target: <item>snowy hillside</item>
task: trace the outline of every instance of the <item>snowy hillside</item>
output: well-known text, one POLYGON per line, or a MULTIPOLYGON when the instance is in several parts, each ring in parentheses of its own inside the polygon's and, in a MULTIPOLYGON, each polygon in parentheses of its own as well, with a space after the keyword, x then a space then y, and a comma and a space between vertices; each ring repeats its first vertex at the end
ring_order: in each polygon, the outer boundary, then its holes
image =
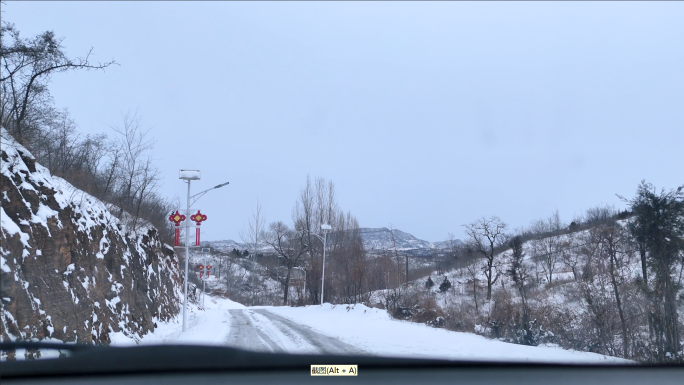
POLYGON ((161 242, 156 229, 148 225, 140 227, 134 232, 111 213, 107 205, 83 191, 77 189, 62 179, 51 175, 48 169, 36 163, 35 158, 2 129, 2 187, 0 271, 2 306, 0 310, 0 333, 3 340, 47 339, 76 342, 109 343, 111 333, 120 333, 134 339, 154 329, 157 322, 171 319, 178 313, 181 296, 181 279, 177 258, 172 249, 161 242))
MULTIPOLYGON (((479 258, 461 262, 461 267, 439 275, 429 276, 434 286, 427 288, 428 276, 398 288, 373 292, 369 303, 388 308, 399 318, 460 331, 475 333, 509 342, 537 345, 550 344, 566 348, 622 356, 628 351, 628 357, 646 361, 651 351, 648 344, 648 302, 643 300, 642 267, 638 252, 625 239, 624 220, 612 225, 532 239, 522 243, 522 263, 518 270, 520 275, 525 277, 523 286, 516 285, 511 276, 513 252, 509 249, 495 256, 492 268, 492 299, 487 299, 487 259, 479 258), (623 345, 622 335, 626 329, 629 337, 627 350, 623 345), (521 289, 525 296, 526 309, 521 298, 521 289), (522 318, 527 311, 527 326, 522 318)), ((680 324, 684 324, 684 288, 678 286, 680 324)), ((673 271, 674 282, 681 282, 684 265, 673 271)))

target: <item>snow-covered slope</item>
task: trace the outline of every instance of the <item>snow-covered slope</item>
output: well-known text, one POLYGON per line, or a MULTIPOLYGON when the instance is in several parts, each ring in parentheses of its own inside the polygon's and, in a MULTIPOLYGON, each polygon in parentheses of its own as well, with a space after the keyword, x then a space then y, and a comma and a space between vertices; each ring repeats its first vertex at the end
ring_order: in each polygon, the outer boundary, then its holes
MULTIPOLYGON (((642 272, 639 254, 625 242, 614 247, 617 255, 609 257, 610 248, 607 244, 606 229, 597 227, 575 232, 563 232, 557 235, 540 237, 523 242, 524 289, 530 326, 525 331, 522 325, 522 300, 518 289, 510 275, 512 253, 510 249, 496 255, 492 269, 493 284, 491 300, 487 300, 486 262, 483 258, 459 262, 467 265, 438 275, 433 272, 431 279, 435 284, 428 290, 426 286, 428 276, 421 278, 394 290, 378 290, 372 293, 369 303, 387 306, 395 310, 398 317, 419 322, 435 322, 437 317, 442 318, 440 324, 446 328, 475 333, 508 341, 535 344, 553 344, 567 348, 605 353, 611 355, 623 355, 621 321, 615 293, 620 295, 625 328, 632 337, 631 355, 626 356, 646 361, 653 348, 649 346, 648 303, 644 298, 640 279, 642 272), (440 291, 440 285, 446 280, 451 286, 440 291), (638 346, 648 346, 640 351, 638 346)), ((677 283, 684 268, 681 264, 673 273, 673 280, 677 283)), ((684 301, 678 301, 680 320, 684 320, 684 301)), ((684 298, 684 288, 680 287, 676 298, 684 298)), ((627 220, 616 222, 624 226, 627 220)))
POLYGON ((178 313, 181 294, 181 279, 177 258, 172 249, 161 242, 156 229, 151 226, 144 226, 133 233, 109 211, 107 205, 50 173, 48 169, 36 163, 35 158, 2 129, 1 175, 2 183, 1 203, 0 262, 0 335, 3 340, 30 339, 51 339, 65 341, 108 343, 110 334, 118 332, 133 338, 154 329, 156 323, 171 318, 178 313))

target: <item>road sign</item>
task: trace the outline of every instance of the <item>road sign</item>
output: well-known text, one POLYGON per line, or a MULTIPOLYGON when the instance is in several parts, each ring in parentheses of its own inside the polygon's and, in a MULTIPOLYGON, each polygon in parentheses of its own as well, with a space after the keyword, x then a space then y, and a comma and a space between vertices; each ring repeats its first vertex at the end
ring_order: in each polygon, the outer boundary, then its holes
POLYGON ((210 253, 210 248, 202 248, 201 251, 203 253, 210 253))

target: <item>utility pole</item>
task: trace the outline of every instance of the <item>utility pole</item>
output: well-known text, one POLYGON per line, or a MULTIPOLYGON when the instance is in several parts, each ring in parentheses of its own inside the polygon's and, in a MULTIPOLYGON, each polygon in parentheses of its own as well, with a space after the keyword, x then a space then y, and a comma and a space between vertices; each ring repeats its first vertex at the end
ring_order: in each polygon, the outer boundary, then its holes
MULTIPOLYGON (((182 331, 185 332, 187 323, 187 306, 188 280, 189 258, 189 220, 186 221, 185 252, 186 257, 185 260, 185 269, 184 292, 183 317, 183 324, 182 331)), ((190 209, 190 202, 191 180, 195 178, 187 178, 187 189, 186 212, 189 217, 190 209)), ((197 178, 199 181, 199 170, 197 170, 197 178)), ((182 170, 181 172, 181 178, 182 176, 182 170)))

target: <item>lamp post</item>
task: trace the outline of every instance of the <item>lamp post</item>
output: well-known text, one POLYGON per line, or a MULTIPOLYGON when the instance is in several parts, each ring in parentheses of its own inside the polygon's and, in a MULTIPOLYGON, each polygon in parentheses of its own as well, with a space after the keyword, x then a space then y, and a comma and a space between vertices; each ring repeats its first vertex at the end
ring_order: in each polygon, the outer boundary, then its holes
MULTIPOLYGON (((200 170, 181 170, 179 172, 179 179, 185 180, 188 186, 187 187, 186 215, 189 215, 191 206, 208 191, 222 187, 229 184, 228 182, 218 185, 191 196, 191 180, 201 180, 201 175, 200 170), (192 198, 196 198, 191 202, 192 198)), ((184 333, 187 329, 187 319, 188 287, 188 279, 189 247, 189 229, 190 223, 189 219, 186 223, 186 229, 185 246, 186 256, 185 260, 184 289, 183 320, 182 330, 184 333)))
POLYGON ((322 224, 321 226, 321 230, 322 230, 324 234, 324 238, 323 240, 324 244, 323 255, 322 274, 322 278, 321 305, 323 305, 324 295, 324 290, 325 268, 326 245, 327 234, 326 230, 331 230, 331 226, 327 224, 322 224))
POLYGON ((319 234, 308 231, 311 234, 319 238, 323 243, 324 248, 323 249, 323 255, 322 274, 321 301, 321 305, 323 305, 324 297, 324 290, 325 268, 326 246, 327 235, 326 231, 333 230, 329 224, 321 224, 321 230, 324 234, 322 238, 319 234))

